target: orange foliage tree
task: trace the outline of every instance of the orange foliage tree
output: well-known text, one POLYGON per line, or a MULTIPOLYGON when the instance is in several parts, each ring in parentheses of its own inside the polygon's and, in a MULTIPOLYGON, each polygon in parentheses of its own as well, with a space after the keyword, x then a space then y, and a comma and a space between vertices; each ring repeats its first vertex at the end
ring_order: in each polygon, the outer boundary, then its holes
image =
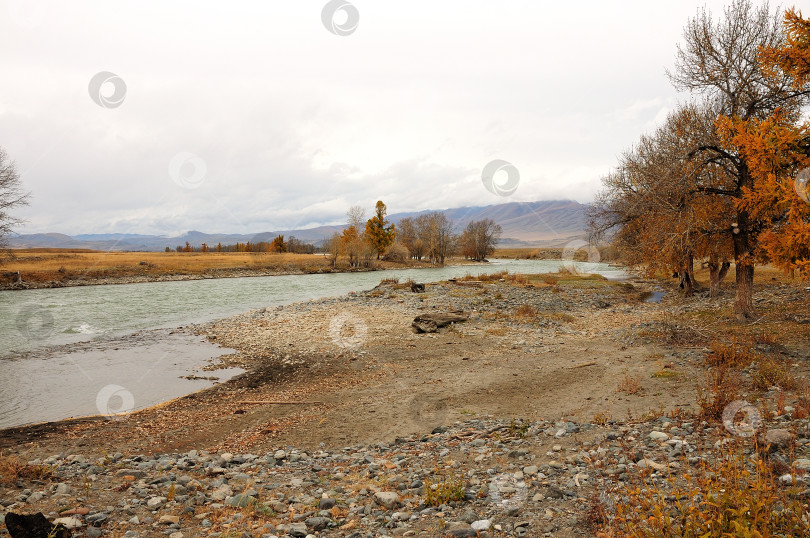
MULTIPOLYGON (((778 108, 767 118, 721 117, 718 121, 718 132, 726 146, 733 147, 748 163, 752 180, 750 184, 743 187, 737 205, 754 219, 768 223, 758 236, 759 255, 787 272, 797 272, 805 278, 810 278, 810 203, 807 180, 810 175, 810 122, 801 123, 801 113, 794 107, 778 108)), ((789 80, 796 97, 810 95, 810 19, 803 19, 800 12, 789 10, 785 15, 786 40, 782 45, 761 48, 760 60, 764 71, 772 80, 789 80)))
POLYGON ((396 233, 394 225, 389 223, 386 217, 387 207, 382 201, 377 201, 375 208, 375 215, 366 222, 365 231, 365 239, 370 245, 379 260, 382 255, 394 241, 396 233))

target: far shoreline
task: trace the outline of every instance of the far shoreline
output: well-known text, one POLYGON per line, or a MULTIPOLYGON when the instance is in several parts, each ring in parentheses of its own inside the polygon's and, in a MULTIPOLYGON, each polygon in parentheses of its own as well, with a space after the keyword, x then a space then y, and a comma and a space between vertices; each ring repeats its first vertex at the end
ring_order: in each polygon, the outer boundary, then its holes
MULTIPOLYGON (((320 268, 316 270, 306 270, 299 267, 289 270, 279 270, 231 268, 221 269, 210 272, 184 273, 171 273, 155 275, 141 275, 111 276, 96 278, 82 278, 62 280, 33 281, 24 279, 20 281, 11 283, 0 283, 0 291, 16 291, 38 289, 131 284, 161 282, 169 282, 279 276, 354 273, 361 273, 400 269, 433 269, 443 267, 468 265, 473 266, 489 264, 489 259, 480 262, 460 259, 455 259, 440 266, 422 262, 402 263, 387 262, 384 266, 350 268, 346 267, 330 268, 320 268)), ((496 259, 512 259, 510 258, 492 258, 496 259)))

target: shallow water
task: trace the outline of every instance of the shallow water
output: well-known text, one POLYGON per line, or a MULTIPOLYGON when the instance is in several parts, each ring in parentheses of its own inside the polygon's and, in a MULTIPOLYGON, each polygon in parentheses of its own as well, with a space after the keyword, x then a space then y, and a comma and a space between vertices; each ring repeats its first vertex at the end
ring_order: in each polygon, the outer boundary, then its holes
MULTIPOLYGON (((218 371, 205 374, 198 370, 224 351, 193 336, 171 333, 167 329, 221 318, 255 309, 374 288, 384 278, 412 279, 418 282, 434 282, 450 278, 508 270, 512 273, 536 273, 556 271, 563 262, 559 260, 496 260, 488 264, 350 273, 234 278, 92 286, 0 292, 0 362, 4 375, 0 376, 0 427, 93 414, 110 414, 133 407, 142 408, 210 386, 210 381, 179 379, 191 372, 201 376, 216 375, 224 380, 237 373, 218 371)), ((619 279, 626 276, 624 272, 606 264, 575 263, 577 270, 619 279)))
POLYGON ((216 382, 224 381, 244 371, 236 368, 207 371, 201 369, 212 359, 232 351, 211 344, 201 337, 164 330, 136 334, 121 338, 97 340, 93 342, 63 346, 27 355, 19 359, 0 359, 4 378, 0 384, 0 428, 88 415, 105 415, 112 418, 211 386, 216 382), (186 376, 218 379, 182 379, 186 376))

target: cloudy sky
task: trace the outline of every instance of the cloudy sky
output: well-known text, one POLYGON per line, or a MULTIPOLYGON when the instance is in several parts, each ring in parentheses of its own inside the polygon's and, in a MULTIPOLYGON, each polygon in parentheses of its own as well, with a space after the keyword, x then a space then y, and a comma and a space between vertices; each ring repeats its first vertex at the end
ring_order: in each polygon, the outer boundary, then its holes
MULTIPOLYGON (((611 1, 385 1, 357 0, 347 1, 301 0, 240 2, 0 0, 0 144, 16 162, 26 189, 32 191, 31 205, 19 212, 28 221, 19 232, 175 234, 192 229, 208 232, 245 233, 339 223, 350 205, 372 206, 381 198, 393 212, 561 198, 589 202, 619 153, 660 122, 683 96, 674 91, 666 78, 685 24, 704 2, 611 1), (483 187, 481 170, 494 159, 508 161, 519 173, 519 185, 511 196, 497 196, 483 187)), ((718 15, 724 2, 705 4, 718 15)), ((494 180, 501 185, 508 177, 501 171, 494 180)))

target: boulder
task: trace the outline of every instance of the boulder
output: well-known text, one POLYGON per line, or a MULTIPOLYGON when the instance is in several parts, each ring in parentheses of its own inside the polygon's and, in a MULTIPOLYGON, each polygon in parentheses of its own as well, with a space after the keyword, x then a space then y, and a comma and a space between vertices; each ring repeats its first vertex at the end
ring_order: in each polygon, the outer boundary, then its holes
POLYGON ((71 533, 64 525, 55 525, 49 522, 47 518, 41 512, 34 514, 18 514, 10 512, 5 515, 5 523, 9 533, 12 538, 70 538, 71 533))

